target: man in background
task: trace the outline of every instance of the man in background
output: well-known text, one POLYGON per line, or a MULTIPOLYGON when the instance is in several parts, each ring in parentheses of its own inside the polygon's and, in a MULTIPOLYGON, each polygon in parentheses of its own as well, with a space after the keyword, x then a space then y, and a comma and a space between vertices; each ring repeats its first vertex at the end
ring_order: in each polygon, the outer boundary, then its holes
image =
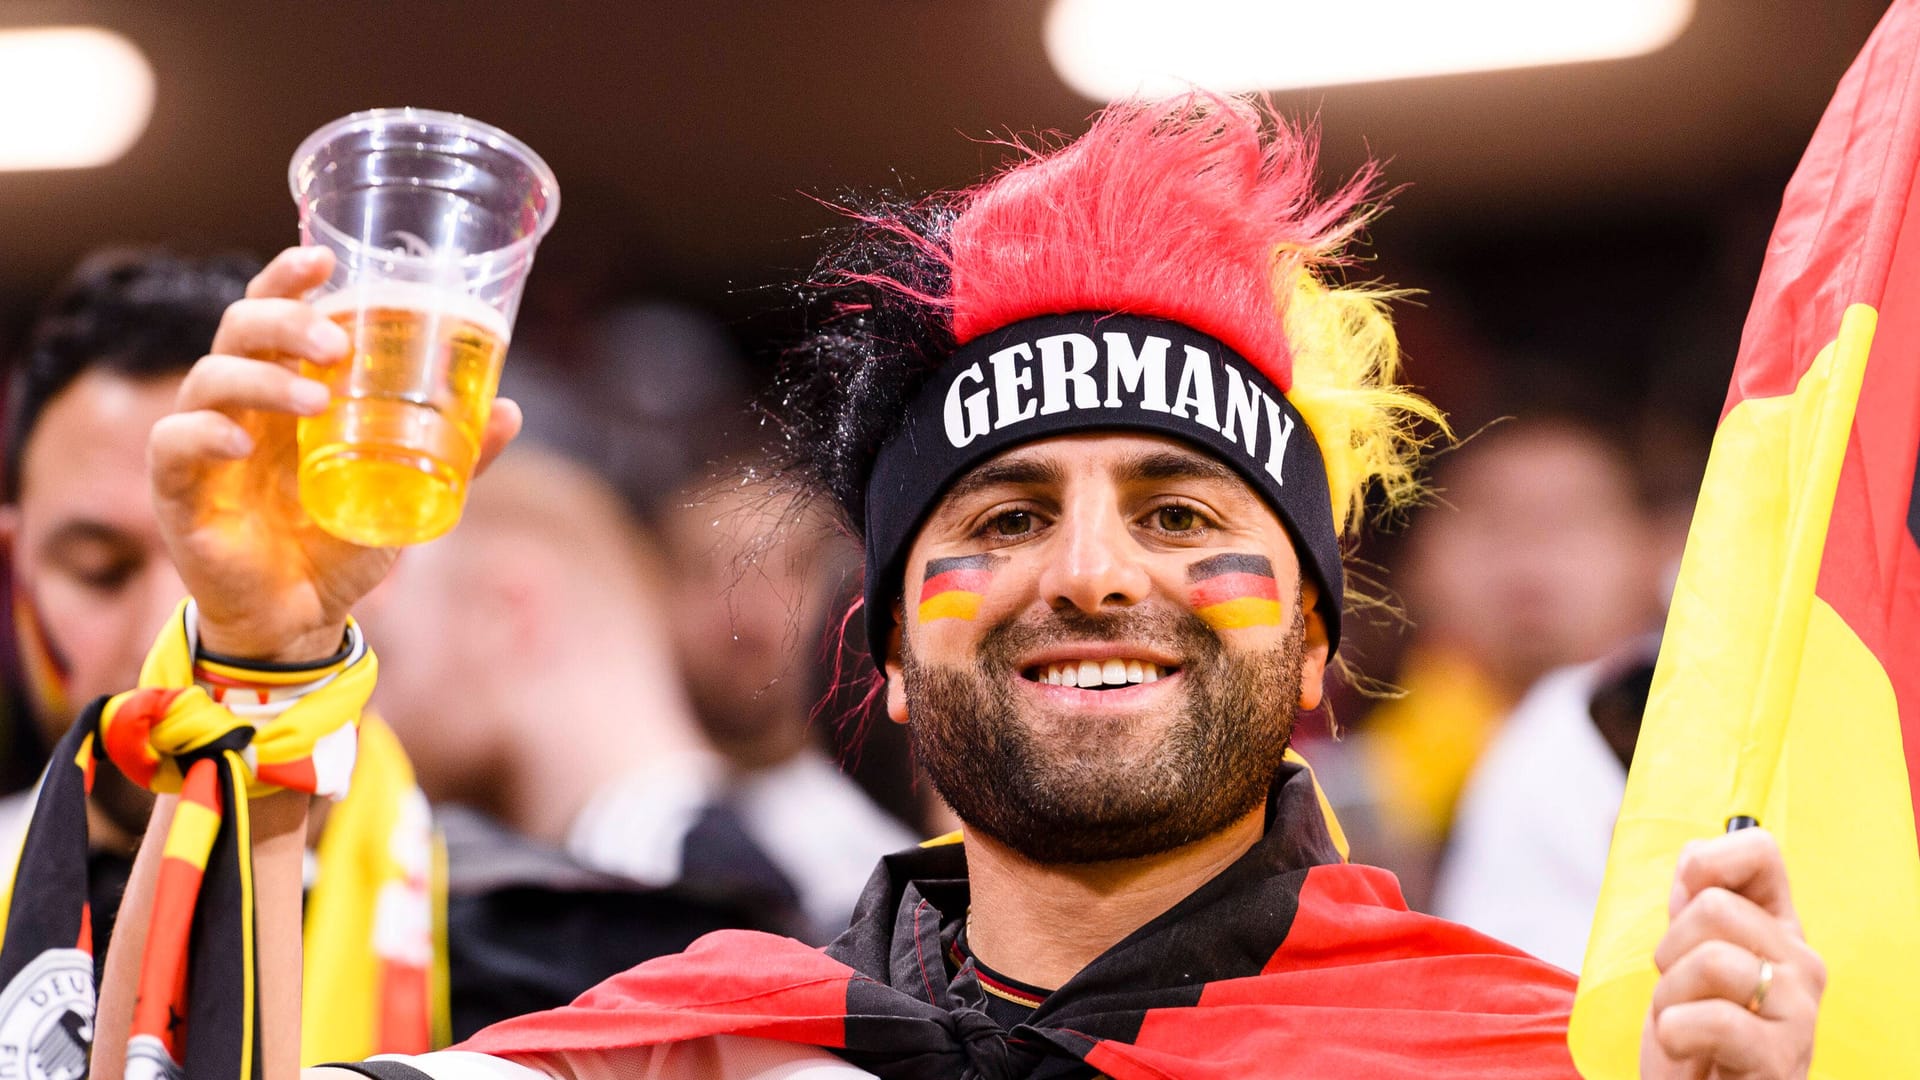
MULTIPOLYGON (((49 746, 67 731, 82 703, 138 680, 142 658, 186 592, 161 540, 147 486, 146 442, 155 421, 171 412, 188 369, 214 338, 227 305, 240 298, 257 264, 239 256, 196 261, 158 252, 105 252, 84 262, 48 304, 15 368, 6 436, 7 499, 0 523, 11 557, 17 638, 29 679, 34 718, 49 746)), ((517 849, 525 858, 508 866, 498 845, 471 852, 450 873, 456 889, 434 876, 436 837, 408 755, 386 725, 371 717, 362 732, 354 795, 333 807, 314 832, 317 871, 307 897, 307 1003, 327 1023, 311 1025, 309 1059, 441 1045, 500 1017, 565 1002, 601 977, 723 926, 786 927, 785 910, 752 893, 645 889, 626 879, 517 849), (333 959, 417 959, 400 979, 333 959), (360 885, 367 866, 375 880, 393 883, 385 900, 360 885), (390 927, 413 929, 381 950, 373 940, 390 927), (431 927, 445 920, 448 947, 436 948, 431 927), (422 1024, 380 1024, 387 1014, 421 1018, 422 1024), (548 964, 558 950, 575 963, 548 964)), ((152 798, 105 765, 87 802, 91 907, 97 956, 103 956, 152 798)), ((4 864, 10 874, 33 803, 30 793, 5 801, 4 864)))
POLYGON ((1444 847, 1462 788, 1507 715, 1543 675, 1564 665, 1591 662, 1658 624, 1660 560, 1649 550, 1652 534, 1638 499, 1631 462, 1596 431, 1578 420, 1542 418, 1498 424, 1437 459, 1433 471, 1437 498, 1413 516, 1395 583, 1406 604, 1413 637, 1395 682, 1406 694, 1371 711, 1339 755, 1353 760, 1362 774, 1344 799, 1364 804, 1367 813, 1343 813, 1363 851, 1400 873, 1411 904, 1425 908, 1433 869, 1444 847))
POLYGON ((420 783, 435 804, 458 804, 478 813, 444 814, 455 856, 462 838, 482 839, 503 829, 570 856, 568 861, 645 884, 747 895, 789 930, 795 890, 721 795, 728 767, 700 729, 674 663, 669 623, 676 621, 662 586, 657 554, 614 488, 584 467, 538 445, 520 445, 500 460, 470 495, 460 526, 447 536, 404 552, 388 582, 363 605, 368 629, 387 659, 374 704, 421 764, 420 783))
MULTIPOLYGON (((880 856, 911 846, 918 838, 874 803, 821 747, 823 732, 810 723, 818 685, 809 668, 821 661, 823 628, 832 637, 829 608, 856 555, 823 517, 797 511, 791 496, 749 478, 742 462, 681 490, 661 513, 661 534, 669 561, 668 584, 673 648, 702 726, 725 757, 727 769, 716 790, 795 887, 819 940, 826 941, 845 928, 861 890, 880 856)), ((621 837, 603 829, 593 843, 617 867, 630 855, 621 837)), ((637 785, 627 785, 619 798, 644 798, 637 785)))

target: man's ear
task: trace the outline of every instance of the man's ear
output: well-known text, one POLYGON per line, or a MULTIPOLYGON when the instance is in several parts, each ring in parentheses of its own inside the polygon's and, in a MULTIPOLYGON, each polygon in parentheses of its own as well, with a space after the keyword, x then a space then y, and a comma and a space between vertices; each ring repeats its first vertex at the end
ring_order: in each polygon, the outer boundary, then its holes
POLYGON ((1325 621, 1318 608, 1318 588, 1310 583, 1303 583, 1300 602, 1304 608, 1304 652, 1301 671, 1299 708, 1304 711, 1317 708, 1323 700, 1325 672, 1330 658, 1329 640, 1325 621))
POLYGON ((0 504, 0 555, 9 561, 13 559, 15 545, 18 537, 20 514, 17 504, 0 504))
POLYGON ((904 686, 902 652, 904 611, 902 605, 896 603, 894 613, 895 617, 889 632, 884 664, 886 707, 889 718, 896 724, 906 724, 909 720, 907 701, 904 686))

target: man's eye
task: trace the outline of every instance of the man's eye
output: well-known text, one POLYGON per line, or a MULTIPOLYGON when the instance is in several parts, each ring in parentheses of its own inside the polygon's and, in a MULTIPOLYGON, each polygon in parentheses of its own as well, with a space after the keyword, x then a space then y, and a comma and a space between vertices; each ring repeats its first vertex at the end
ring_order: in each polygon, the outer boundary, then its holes
POLYGON ((1009 510, 996 515, 990 522, 989 529, 995 536, 1019 536, 1029 534, 1033 529, 1033 517, 1030 512, 1022 510, 1009 510))
POLYGON ((117 562, 105 564, 73 566, 68 569, 69 576, 81 585, 89 589, 101 592, 112 592, 123 588, 133 576, 134 567, 126 563, 117 562))
POLYGON ((1169 532, 1188 532, 1200 526, 1199 516, 1191 507, 1173 505, 1159 508, 1155 513, 1156 526, 1169 532))

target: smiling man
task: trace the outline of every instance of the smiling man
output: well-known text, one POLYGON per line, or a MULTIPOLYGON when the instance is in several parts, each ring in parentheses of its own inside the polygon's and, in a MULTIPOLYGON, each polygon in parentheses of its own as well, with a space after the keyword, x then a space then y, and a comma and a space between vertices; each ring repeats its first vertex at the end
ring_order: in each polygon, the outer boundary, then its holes
MULTIPOLYGON (((1433 410, 1397 384, 1395 341, 1376 292, 1333 285, 1340 251, 1360 224, 1371 175, 1316 201, 1309 138, 1241 103, 1199 100, 1109 108, 1081 140, 1028 160, 977 190, 906 207, 874 208, 821 274, 837 315, 796 359, 783 398, 791 473, 831 499, 866 545, 865 617, 891 718, 906 724, 939 789, 967 825, 966 838, 885 858, 847 932, 822 952, 770 935, 720 934, 608 981, 568 1008, 501 1023, 452 1052, 341 1067, 376 1078, 871 1075, 891 1077, 1573 1076, 1564 1038, 1572 976, 1466 929, 1406 911, 1390 874, 1350 862, 1306 766, 1286 751, 1295 711, 1317 704, 1346 603, 1339 548, 1375 488, 1391 503, 1412 497, 1410 423, 1433 410)), ((327 276, 325 253, 291 251, 259 277, 153 441, 155 490, 168 540, 199 606, 199 644, 232 658, 309 663, 339 647, 349 606, 384 572, 393 554, 314 541, 287 499, 256 504, 257 527, 238 540, 219 498, 238 474, 268 493, 292 466, 282 436, 309 390, 271 350, 338 360, 305 339, 318 316, 286 301, 327 276)), ((1824 974, 1798 933, 1777 850, 1757 832, 1703 844, 1683 858, 1642 1055, 1644 1076, 1802 1076, 1824 974)), ((287 1003, 261 1002, 269 1077, 283 1062, 287 1003)), ((123 1039, 131 1011, 124 978, 103 1005, 102 1031, 123 1039)), ((285 994, 284 953, 262 954, 262 980, 285 994)), ((515 411, 498 408, 487 449, 510 438, 515 411)), ((263 899, 263 934, 286 915, 263 899)), ((119 1065, 107 1044, 95 1069, 119 1065)))

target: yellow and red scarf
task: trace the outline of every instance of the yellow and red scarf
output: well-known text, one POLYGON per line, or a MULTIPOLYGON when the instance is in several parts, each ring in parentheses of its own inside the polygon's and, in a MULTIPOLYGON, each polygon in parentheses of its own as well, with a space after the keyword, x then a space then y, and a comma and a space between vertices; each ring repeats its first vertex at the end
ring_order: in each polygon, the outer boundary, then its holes
POLYGON ((404 753, 383 723, 361 720, 377 664, 355 627, 340 654, 319 665, 294 668, 242 665, 195 654, 192 605, 185 603, 161 635, 142 670, 140 688, 90 704, 53 755, 21 854, 0 954, 0 1014, 13 1007, 35 1010, 36 1043, 26 1049, 43 1068, 84 1059, 91 1036, 94 995, 85 800, 102 752, 135 784, 180 796, 159 867, 128 1055, 161 1076, 258 1077, 255 934, 248 799, 283 789, 343 797, 352 779, 359 795, 339 803, 323 834, 306 930, 305 1060, 426 1049, 444 1040, 444 950, 435 947, 441 865, 425 806, 404 753))

